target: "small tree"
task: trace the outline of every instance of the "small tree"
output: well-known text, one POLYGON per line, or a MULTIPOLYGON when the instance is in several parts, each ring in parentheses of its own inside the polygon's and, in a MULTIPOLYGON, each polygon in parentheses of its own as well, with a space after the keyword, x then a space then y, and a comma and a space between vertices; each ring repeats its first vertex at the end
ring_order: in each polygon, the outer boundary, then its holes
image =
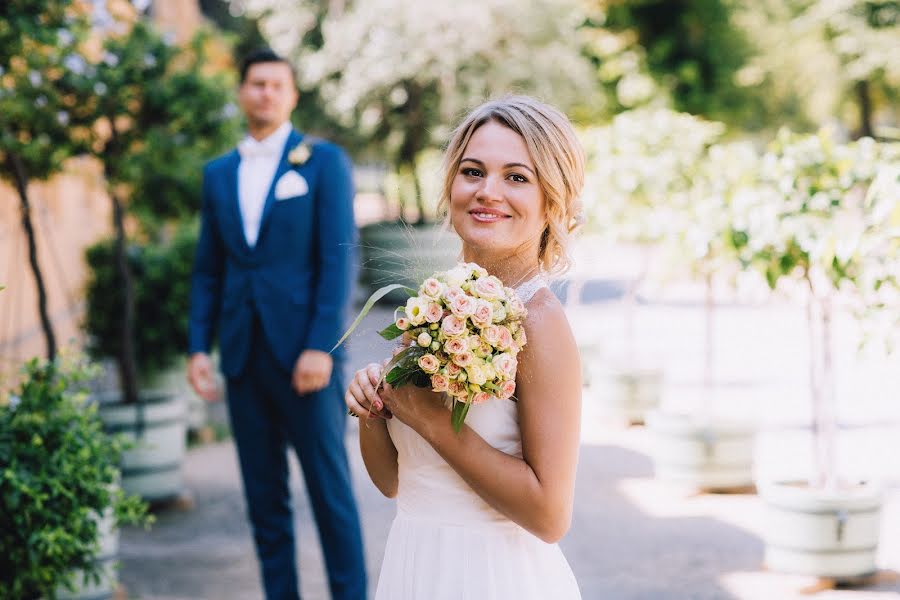
POLYGON ((707 155, 708 147, 724 133, 724 125, 666 109, 643 108, 618 114, 609 125, 589 130, 583 135, 589 164, 583 196, 588 219, 588 228, 597 231, 611 242, 622 242, 638 245, 641 250, 641 263, 638 273, 629 284, 625 294, 626 362, 634 360, 633 335, 634 309, 638 290, 647 276, 649 267, 649 249, 675 234, 682 217, 691 206, 694 179, 707 155))
POLYGON ((78 58, 72 62, 68 53, 81 42, 87 29, 87 20, 73 0, 11 0, 0 4, 0 151, 1 177, 14 185, 19 196, 22 227, 27 238, 29 263, 37 287, 38 311, 48 357, 51 361, 56 355, 57 345, 47 306, 48 302, 46 287, 38 258, 38 243, 33 221, 29 185, 32 180, 45 180, 61 170, 64 161, 82 149, 69 136, 70 112, 77 100, 71 89, 68 70, 79 66, 78 58))
POLYGON ((745 216, 735 223, 732 239, 745 262, 760 268, 773 290, 786 282, 798 282, 805 291, 811 354, 809 376, 813 412, 815 473, 813 484, 834 490, 839 484, 836 466, 836 404, 833 375, 833 320, 835 303, 844 298, 856 303, 889 281, 894 267, 876 273, 870 265, 886 265, 900 261, 897 240, 897 197, 882 197, 878 200, 868 192, 879 171, 898 156, 898 148, 878 144, 869 138, 846 144, 837 143, 825 130, 816 135, 801 136, 782 130, 762 161, 758 203, 746 207, 745 216))
POLYGON ((714 284, 719 280, 733 281, 744 268, 732 240, 733 229, 743 206, 755 204, 759 157, 752 143, 741 141, 712 145, 698 162, 683 204, 670 222, 670 235, 665 236, 666 256, 674 273, 687 271, 703 280, 705 289, 704 302, 704 330, 703 393, 698 417, 709 418, 713 410, 712 397, 715 375, 715 303, 714 284))
POLYGON ((116 334, 119 339, 116 356, 125 402, 137 402, 137 369, 135 344, 135 282, 127 257, 126 215, 129 209, 145 217, 143 226, 158 225, 160 220, 193 212, 199 203, 199 185, 203 162, 236 138, 236 112, 229 105, 231 85, 224 77, 207 74, 203 38, 197 39, 189 49, 181 49, 170 44, 147 23, 140 20, 110 32, 103 42, 102 51, 81 81, 81 99, 77 114, 80 132, 85 138, 91 154, 102 163, 113 211, 114 236, 113 253, 122 300, 116 334))

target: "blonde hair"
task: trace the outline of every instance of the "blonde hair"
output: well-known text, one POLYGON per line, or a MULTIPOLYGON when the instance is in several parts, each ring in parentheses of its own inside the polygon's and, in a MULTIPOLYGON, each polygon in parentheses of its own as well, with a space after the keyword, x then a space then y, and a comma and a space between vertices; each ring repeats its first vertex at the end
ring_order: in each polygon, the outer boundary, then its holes
POLYGON ((568 252, 569 236, 582 222, 579 198, 583 186, 585 158, 583 149, 568 118, 558 109, 527 96, 509 96, 482 104, 470 112, 455 130, 445 151, 443 166, 444 177, 439 206, 443 210, 449 210, 451 188, 466 147, 475 131, 487 122, 496 122, 519 134, 524 140, 534 164, 538 181, 546 202, 546 225, 540 238, 539 260, 544 271, 550 273, 560 273, 569 268, 571 261, 568 252))

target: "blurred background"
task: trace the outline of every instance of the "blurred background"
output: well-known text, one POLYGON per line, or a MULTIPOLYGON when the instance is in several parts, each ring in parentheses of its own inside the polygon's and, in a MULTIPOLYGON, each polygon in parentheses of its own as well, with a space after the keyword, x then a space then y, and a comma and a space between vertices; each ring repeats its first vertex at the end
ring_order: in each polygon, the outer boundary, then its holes
MULTIPOLYGON (((487 98, 511 92, 530 93, 565 110, 576 126, 588 156, 583 225, 573 246, 574 268, 552 286, 567 308, 583 356, 584 418, 575 525, 563 544, 587 598, 790 598, 812 588, 824 597, 900 597, 900 359, 892 352, 900 323, 900 1, 851 0, 140 0, 6 0, 0 9, 0 287, 0 378, 6 391, 23 381, 22 366, 29 358, 89 354, 102 368, 91 377, 94 397, 148 389, 174 399, 181 424, 150 443, 162 456, 136 459, 171 469, 161 477, 123 483, 159 511, 153 529, 124 528, 119 546, 119 596, 140 598, 254 598, 260 594, 223 407, 203 405, 184 384, 189 279, 196 237, 202 165, 242 138, 241 117, 235 102, 237 62, 249 50, 268 44, 296 64, 301 92, 294 126, 345 146, 355 162, 360 268, 357 303, 382 283, 421 277, 454 261, 458 247, 436 215, 441 147, 464 112, 487 98)), ((373 580, 393 509, 364 477, 351 424, 349 434, 373 580)), ((300 480, 295 478, 304 591, 311 598, 324 597, 325 583, 314 531, 300 480)), ((388 352, 374 334, 391 315, 390 305, 373 311, 351 343, 350 370, 388 352)), ((137 440, 148 416, 139 410, 137 440)))

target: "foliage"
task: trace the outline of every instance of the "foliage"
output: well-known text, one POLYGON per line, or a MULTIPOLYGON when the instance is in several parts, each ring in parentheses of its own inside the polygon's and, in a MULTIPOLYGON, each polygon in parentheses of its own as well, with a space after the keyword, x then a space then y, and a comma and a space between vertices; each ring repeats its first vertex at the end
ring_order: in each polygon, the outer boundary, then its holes
MULTIPOLYGON (((129 245, 127 254, 135 282, 135 302, 136 316, 135 343, 137 364, 140 374, 147 378, 166 369, 182 354, 187 344, 187 321, 189 309, 190 280, 197 234, 195 225, 181 225, 169 241, 129 245)), ((106 240, 89 247, 86 256, 91 272, 86 291, 86 307, 85 328, 90 337, 89 352, 96 357, 115 356, 121 351, 121 314, 123 303, 122 284, 115 265, 113 240, 106 240)))
POLYGON ((198 34, 187 49, 173 46, 147 23, 138 20, 123 34, 112 33, 104 39, 102 52, 96 61, 81 57, 79 88, 81 99, 77 112, 77 134, 83 137, 91 153, 103 163, 108 185, 129 200, 131 210, 147 223, 194 214, 198 203, 202 165, 208 158, 234 142, 238 136, 237 112, 232 102, 231 83, 225 76, 205 72, 207 33, 198 34))
POLYGON ((0 556, 0 598, 54 598, 58 586, 74 586, 73 570, 83 570, 91 579, 99 576, 98 566, 93 560, 99 550, 98 517, 110 509, 114 510, 118 523, 149 523, 144 504, 136 497, 126 497, 116 486, 119 476, 118 467, 122 449, 120 441, 105 434, 94 407, 87 405, 85 395, 77 392, 80 373, 60 369, 58 364, 33 361, 26 365, 25 377, 8 405, 0 407, 0 482, 0 546, 5 550, 0 556))
POLYGON ((900 72, 895 58, 900 31, 900 4, 894 0, 791 0, 763 0, 740 3, 739 21, 756 45, 756 54, 745 73, 749 78, 767 80, 774 96, 787 100, 793 97, 798 104, 791 112, 805 114, 812 123, 825 124, 839 119, 848 130, 855 130, 858 135, 873 135, 879 120, 886 126, 896 124, 900 72))
POLYGON ((754 201, 742 207, 744 214, 737 217, 732 238, 744 261, 759 268, 774 289, 782 279, 798 277, 818 286, 819 293, 859 286, 871 260, 887 251, 898 252, 892 239, 896 236, 897 200, 886 194, 876 197, 867 192, 879 172, 898 156, 898 146, 877 143, 869 138, 849 143, 840 143, 825 129, 814 135, 799 135, 782 129, 761 162, 758 192, 754 201))
MULTIPOLYGON (((645 69, 657 85, 668 92, 674 109, 755 128, 763 126, 765 118, 759 101, 760 91, 754 86, 741 85, 737 75, 750 59, 754 51, 747 34, 733 21, 734 3, 728 0, 693 0, 689 2, 670 2, 663 0, 633 0, 625 2, 599 1, 605 15, 601 25, 608 33, 621 35, 632 56, 645 65, 645 69)), ((634 75, 631 85, 649 89, 646 83, 641 84, 634 75)), ((630 85, 627 78, 617 83, 620 88, 630 85)), ((634 103, 623 102, 623 108, 633 107, 634 103)))
POLYGON ((609 125, 585 130, 582 136, 588 158, 585 190, 583 196, 589 226, 616 240, 645 243, 657 242, 668 236, 673 225, 677 224, 677 215, 688 206, 694 178, 706 158, 708 147, 724 133, 722 123, 708 122, 693 116, 664 109, 642 108, 618 114, 609 125))
POLYGON ((421 150, 444 143, 449 136, 448 125, 456 121, 465 110, 490 96, 513 91, 530 92, 566 108, 590 98, 583 91, 592 88, 592 68, 581 52, 581 41, 575 29, 582 17, 579 0, 465 0, 451 4, 382 0, 354 3, 342 12, 329 12, 321 24, 322 47, 314 50, 300 46, 303 40, 296 32, 314 29, 317 15, 311 2, 303 3, 304 8, 266 0, 250 0, 245 3, 254 14, 261 14, 263 27, 275 47, 293 58, 303 69, 304 86, 318 88, 327 111, 345 128, 358 131, 370 155, 385 158, 403 172, 412 172, 421 150))
MULTIPOLYGON (((9 154, 15 154, 22 162, 29 178, 45 179, 61 169, 63 161, 83 149, 70 138, 71 111, 77 102, 67 68, 69 52, 87 35, 87 21, 73 0, 10 0, 0 4, 0 163, 7 163, 9 154)), ((12 179, 12 171, 0 170, 0 177, 12 179)))

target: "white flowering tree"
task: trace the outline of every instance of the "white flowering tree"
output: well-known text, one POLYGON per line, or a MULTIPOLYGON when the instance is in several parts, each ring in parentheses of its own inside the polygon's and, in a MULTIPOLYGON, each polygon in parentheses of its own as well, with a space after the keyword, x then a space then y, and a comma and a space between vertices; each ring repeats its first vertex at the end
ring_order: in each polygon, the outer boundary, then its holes
POLYGON ((634 306, 638 289, 647 275, 650 248, 679 234, 686 212, 692 208, 694 182, 708 154, 708 149, 724 132, 724 125, 667 109, 642 108, 618 114, 609 125, 584 131, 582 137, 588 158, 585 189, 582 196, 587 216, 587 229, 596 231, 612 242, 636 245, 641 248, 641 267, 625 292, 626 362, 633 360, 633 332, 634 306))
POLYGON ((877 311, 891 298, 890 288, 896 281, 896 264, 900 259, 900 210, 898 204, 895 162, 899 153, 897 147, 874 142, 870 137, 842 145, 825 130, 815 135, 800 136, 783 130, 761 162, 757 199, 735 219, 732 239, 743 262, 761 269, 773 290, 786 282, 799 282, 806 293, 811 348, 810 381, 814 423, 815 484, 833 489, 838 485, 835 459, 836 423, 832 357, 832 322, 835 302, 843 299, 877 311))
POLYGON ((534 94, 565 109, 577 103, 590 103, 594 71, 581 51, 583 45, 576 28, 583 19, 582 0, 459 0, 455 2, 414 2, 407 0, 370 0, 335 6, 321 24, 322 46, 314 51, 301 45, 302 33, 314 26, 315 15, 307 3, 270 0, 245 0, 243 4, 253 14, 260 14, 262 26, 275 49, 297 60, 304 86, 317 87, 328 110, 346 127, 356 129, 376 153, 414 179, 420 219, 426 214, 414 168, 421 150, 444 143, 449 138, 449 126, 476 103, 497 94, 517 91, 534 94))
POLYGON ((668 272, 689 274, 702 279, 705 287, 704 304, 704 347, 702 404, 698 416, 705 418, 711 415, 714 380, 714 331, 715 307, 714 282, 723 279, 732 280, 744 269, 732 238, 735 221, 741 221, 745 208, 757 206, 757 179, 760 156, 749 140, 714 144, 700 155, 690 177, 689 188, 683 193, 683 202, 669 212, 668 233, 662 241, 668 272))

